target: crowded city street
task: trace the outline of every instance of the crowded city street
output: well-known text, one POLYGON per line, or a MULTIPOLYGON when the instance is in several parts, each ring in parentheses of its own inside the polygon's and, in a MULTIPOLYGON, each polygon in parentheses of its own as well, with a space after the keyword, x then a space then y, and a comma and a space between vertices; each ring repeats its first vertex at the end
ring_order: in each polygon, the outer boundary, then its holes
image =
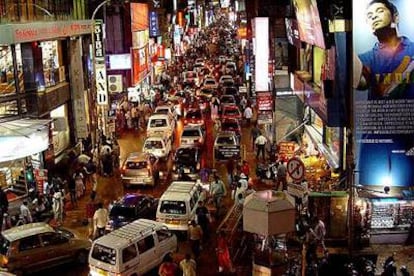
MULTIPOLYGON (((254 16, 248 30, 245 17, 249 7, 258 9, 258 2, 230 1, 219 5, 206 0, 206 8, 197 1, 174 2, 173 15, 168 13, 168 20, 155 16, 163 3, 119 2, 107 0, 92 8, 93 27, 91 41, 82 43, 71 36, 63 44, 73 53, 64 58, 53 57, 59 47, 42 43, 43 51, 49 47, 48 69, 68 59, 73 67, 59 72, 61 76, 70 75, 73 102, 34 123, 25 119, 2 128, 19 142, 4 139, 12 153, 0 160, 0 222, 0 275, 118 276, 159 275, 207 276, 211 275, 344 276, 406 276, 414 273, 414 208, 411 178, 395 177, 395 165, 406 161, 414 155, 407 150, 403 157, 383 156, 387 150, 399 155, 403 149, 390 146, 385 150, 371 145, 377 143, 388 144, 393 138, 368 138, 380 134, 373 130, 360 140, 350 129, 369 116, 359 109, 355 120, 347 108, 339 82, 348 77, 345 87, 350 89, 351 77, 334 70, 335 64, 342 61, 343 48, 330 45, 327 36, 297 37, 298 42, 276 39, 277 31, 269 32, 269 17, 254 16), (110 15, 104 25, 94 18, 120 13, 124 9, 128 11, 130 37, 111 40, 101 33, 108 29, 116 36, 118 21, 110 15), (371 161, 388 170, 387 177, 372 185, 368 168, 385 175, 381 170, 369 165, 371 161), (115 43, 129 43, 128 54, 118 54, 115 43), (154 26, 174 22, 167 29, 166 39, 154 26), (89 85, 95 95, 77 93, 89 85), (357 153, 364 156, 364 162, 355 163, 357 153), (69 135, 69 121, 77 133, 69 135), (78 55, 87 47, 92 53, 78 55), (168 50, 162 45, 163 39, 168 40, 168 50), (244 8, 243 16, 237 13, 239 8, 244 8), (21 150, 23 145, 34 150, 21 150), (298 56, 287 57, 296 51, 298 56)), ((288 10, 298 18, 319 18, 315 1, 294 0, 288 10), (302 15, 305 6, 310 10, 302 15)), ((274 23, 291 39, 293 24, 287 19, 274 23)), ((55 82, 55 74, 35 93, 47 97, 49 84, 55 82)), ((20 78, 16 50, 13 45, 14 76, 20 78)), ((82 27, 72 25, 67 31, 82 35, 82 27)), ((24 86, 40 81, 36 75, 29 81, 25 75, 24 86)), ((24 56, 37 42, 18 50, 24 56)), ((43 101, 48 104, 65 96, 55 96, 43 101)), ((357 89, 370 83, 361 78, 357 89)), ((404 77, 413 68, 412 63, 404 71, 404 77)), ((29 99, 23 103, 28 109, 33 105, 29 99)), ((360 73, 365 75, 369 71, 365 66, 360 73)), ((23 37, 31 33, 15 31, 23 37)), ((370 5, 385 5, 385 0, 370 5)), ((267 14, 264 7, 258 14, 267 14)))

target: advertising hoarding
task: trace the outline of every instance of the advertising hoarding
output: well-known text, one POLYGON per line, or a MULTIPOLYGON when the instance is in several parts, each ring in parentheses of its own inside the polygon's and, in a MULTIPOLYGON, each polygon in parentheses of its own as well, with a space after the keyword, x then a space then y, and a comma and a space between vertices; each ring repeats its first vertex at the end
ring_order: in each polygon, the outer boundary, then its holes
POLYGON ((148 7, 148 5, 144 3, 130 3, 131 11, 131 28, 132 32, 145 30, 149 28, 148 7))
POLYGON ((269 30, 268 32, 269 24, 269 19, 266 17, 257 17, 253 19, 254 24, 255 50, 255 91, 269 91, 268 65, 269 57, 269 30))
POLYGON ((411 14, 414 7, 413 1, 409 0, 381 1, 382 3, 375 2, 368 5, 368 1, 353 0, 353 18, 354 68, 353 76, 354 98, 354 131, 356 146, 355 157, 356 155, 357 184, 387 186, 414 186, 414 157, 413 153, 414 141, 414 76, 412 72, 414 67, 414 22, 411 14))

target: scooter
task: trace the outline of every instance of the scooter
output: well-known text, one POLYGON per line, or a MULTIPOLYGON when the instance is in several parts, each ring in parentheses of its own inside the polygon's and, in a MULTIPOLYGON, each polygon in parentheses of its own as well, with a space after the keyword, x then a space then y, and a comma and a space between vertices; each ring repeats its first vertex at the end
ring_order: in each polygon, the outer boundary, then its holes
POLYGON ((261 164, 259 163, 256 168, 256 176, 261 180, 265 179, 270 180, 276 180, 277 178, 277 163, 263 164, 261 164))

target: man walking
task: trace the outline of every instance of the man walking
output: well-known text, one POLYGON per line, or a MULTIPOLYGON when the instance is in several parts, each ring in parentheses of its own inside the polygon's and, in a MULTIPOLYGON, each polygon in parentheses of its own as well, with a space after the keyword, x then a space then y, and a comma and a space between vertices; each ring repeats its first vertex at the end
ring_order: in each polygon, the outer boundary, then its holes
POLYGON ((277 167, 277 190, 279 190, 280 185, 282 189, 282 191, 287 189, 287 168, 282 159, 277 167))
POLYGON ((96 238, 98 238, 104 235, 105 233, 105 228, 108 222, 108 213, 107 209, 104 208, 102 203, 98 203, 98 208, 95 212, 93 217, 94 227, 94 231, 93 236, 96 238))
POLYGON ((251 105, 247 106, 244 110, 243 114, 245 119, 246 119, 246 124, 249 128, 251 120, 253 116, 253 112, 251 107, 249 106, 251 105))
POLYGON ((261 133, 258 134, 260 135, 256 138, 255 142, 255 146, 256 144, 257 150, 256 159, 259 159, 261 153, 264 162, 265 160, 265 147, 267 142, 267 138, 261 133))
POLYGON ((192 219, 191 224, 188 229, 188 236, 191 248, 194 255, 197 260, 200 255, 200 251, 201 241, 203 237, 203 232, 201 226, 197 224, 195 220, 193 220, 192 219))

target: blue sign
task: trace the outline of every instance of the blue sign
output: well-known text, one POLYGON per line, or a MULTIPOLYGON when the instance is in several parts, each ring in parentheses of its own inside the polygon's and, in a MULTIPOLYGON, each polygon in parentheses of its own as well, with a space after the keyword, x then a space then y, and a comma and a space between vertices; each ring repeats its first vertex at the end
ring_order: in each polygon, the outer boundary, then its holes
POLYGON ((150 12, 149 21, 149 33, 150 37, 155 37, 160 35, 159 26, 158 18, 158 14, 154 11, 152 11, 150 12))

